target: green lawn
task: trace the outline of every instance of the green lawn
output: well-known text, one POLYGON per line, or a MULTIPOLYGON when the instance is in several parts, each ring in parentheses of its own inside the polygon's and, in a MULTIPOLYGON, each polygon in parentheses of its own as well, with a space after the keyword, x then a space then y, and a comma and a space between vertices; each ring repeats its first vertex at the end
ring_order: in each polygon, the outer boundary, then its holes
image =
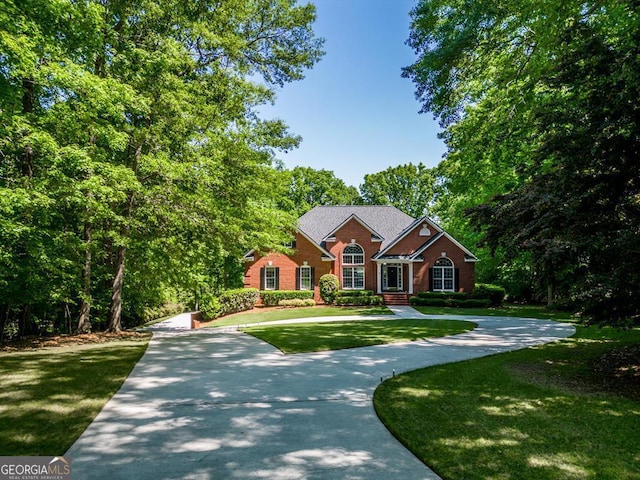
POLYGON ((0 455, 41 456, 62 455, 81 434, 96 416, 107 401, 119 388, 146 349, 149 337, 139 340, 116 341, 104 344, 63 347, 0 354, 0 377, 3 381, 0 396, 0 455))
POLYGON ((419 306, 414 308, 422 313, 432 315, 470 315, 493 316, 501 316, 530 318, 547 319, 565 321, 571 321, 572 317, 571 313, 553 310, 550 310, 543 306, 533 305, 526 305, 506 304, 502 307, 496 308, 462 308, 440 307, 427 307, 419 306))
POLYGON ((578 332, 573 338, 539 347, 411 372, 386 381, 375 391, 374 404, 379 416, 396 437, 444 479, 640 479, 640 329, 625 333, 614 329, 578 328, 578 332))
POLYGON ((244 331, 275 346, 285 353, 299 353, 342 349, 383 344, 396 342, 413 341, 422 339, 452 335, 465 332, 474 329, 476 324, 470 322, 446 320, 408 319, 395 319, 391 320, 356 321, 348 322, 301 323, 297 324, 248 327, 244 331))
POLYGON ((348 307, 319 306, 315 307, 291 308, 257 308, 249 312, 245 312, 228 316, 214 321, 206 326, 211 327, 215 327, 235 325, 244 325, 248 324, 302 318, 310 318, 327 316, 360 315, 391 315, 392 313, 386 306, 366 307, 348 307))

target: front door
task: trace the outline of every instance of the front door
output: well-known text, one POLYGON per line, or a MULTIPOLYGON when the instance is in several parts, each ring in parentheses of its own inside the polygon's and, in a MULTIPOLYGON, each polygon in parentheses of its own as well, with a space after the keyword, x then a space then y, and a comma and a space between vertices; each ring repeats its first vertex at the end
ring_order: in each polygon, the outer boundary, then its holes
POLYGON ((384 265, 383 274, 383 284, 384 290, 389 291, 398 291, 402 290, 402 265, 384 265))

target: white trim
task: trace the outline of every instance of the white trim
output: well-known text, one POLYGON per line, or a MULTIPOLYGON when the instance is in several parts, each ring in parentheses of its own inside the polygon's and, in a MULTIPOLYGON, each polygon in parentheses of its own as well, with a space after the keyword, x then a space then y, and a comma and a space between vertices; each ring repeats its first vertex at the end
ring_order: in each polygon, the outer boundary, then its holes
MULTIPOLYGON (((304 232, 301 230, 297 230, 302 236, 315 246, 325 255, 329 257, 330 258, 326 259, 331 261, 335 260, 335 256, 318 244, 313 240, 304 232)), ((323 261, 326 258, 322 258, 323 261)))
POLYGON ((323 239, 323 241, 335 241, 335 233, 339 230, 351 220, 354 219, 359 223, 373 235, 374 235, 381 239, 380 241, 384 241, 384 237, 377 232, 365 222, 361 219, 355 214, 352 214, 341 223, 327 234, 323 239))
POLYGON ((269 265, 264 267, 264 289, 266 290, 273 291, 277 290, 277 269, 279 268, 271 265, 269 265), (273 287, 269 287, 268 284, 268 278, 269 280, 268 274, 269 270, 273 272, 273 278, 272 276, 273 283, 273 287))
POLYGON ((315 289, 312 280, 312 267, 306 264, 299 267, 299 284, 298 286, 299 290, 307 291, 315 289), (309 288, 307 288, 303 287, 303 271, 308 271, 309 288))
POLYGON ((414 289, 413 268, 413 262, 409 262, 411 263, 408 263, 408 277, 409 287, 408 292, 410 295, 414 293, 414 289))
POLYGON ((445 231, 428 217, 428 216, 424 216, 419 219, 414 221, 413 224, 409 225, 404 233, 402 233, 397 237, 382 251, 377 255, 382 255, 398 243, 405 238, 418 227, 423 225, 425 223, 431 224, 438 233, 445 231))
POLYGON ((382 288, 385 292, 389 291, 388 280, 388 271, 389 267, 397 268, 397 276, 396 278, 397 284, 394 291, 404 291, 404 272, 403 263, 395 262, 390 262, 388 263, 382 263, 382 281, 383 285, 382 288))

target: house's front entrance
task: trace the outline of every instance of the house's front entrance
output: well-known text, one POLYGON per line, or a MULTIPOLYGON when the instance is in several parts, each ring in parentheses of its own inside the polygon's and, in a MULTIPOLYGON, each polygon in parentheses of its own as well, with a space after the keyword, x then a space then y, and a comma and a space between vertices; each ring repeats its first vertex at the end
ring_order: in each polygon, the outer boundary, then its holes
POLYGON ((390 291, 394 292, 403 290, 403 268, 402 264, 384 264, 382 269, 383 281, 383 291, 390 291))

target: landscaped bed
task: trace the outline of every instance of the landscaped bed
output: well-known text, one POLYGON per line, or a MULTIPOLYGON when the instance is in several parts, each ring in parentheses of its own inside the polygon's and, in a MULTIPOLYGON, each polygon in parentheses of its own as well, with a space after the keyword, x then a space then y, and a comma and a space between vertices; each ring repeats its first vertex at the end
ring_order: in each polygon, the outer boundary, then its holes
POLYGON ((573 338, 539 347, 411 372, 386 381, 375 391, 374 404, 379 416, 397 438, 444 479, 622 479, 640 479, 640 350, 640 330, 628 331, 579 327, 573 338))
POLYGON ((459 334, 473 329, 477 325, 471 322, 450 320, 407 319, 394 319, 390 320, 355 321, 347 322, 342 321, 315 323, 304 323, 281 325, 272 325, 244 328, 245 332, 261 339, 275 346, 285 353, 300 353, 342 349, 416 340, 459 334))

